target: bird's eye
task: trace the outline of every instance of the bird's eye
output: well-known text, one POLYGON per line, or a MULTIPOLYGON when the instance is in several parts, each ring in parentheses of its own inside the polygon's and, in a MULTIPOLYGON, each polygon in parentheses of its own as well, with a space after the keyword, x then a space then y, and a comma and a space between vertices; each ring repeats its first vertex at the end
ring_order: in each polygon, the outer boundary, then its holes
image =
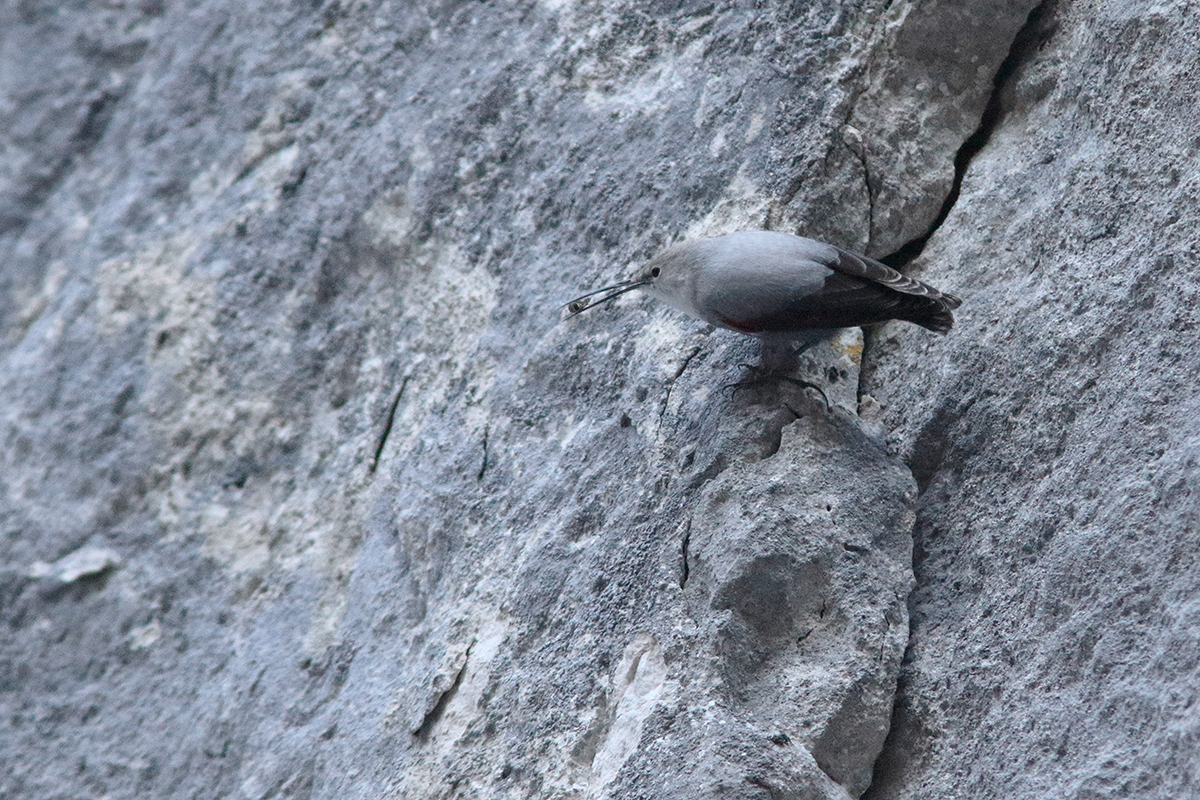
POLYGON ((651 278, 656 278, 660 276, 661 270, 659 267, 653 267, 650 272, 651 278))

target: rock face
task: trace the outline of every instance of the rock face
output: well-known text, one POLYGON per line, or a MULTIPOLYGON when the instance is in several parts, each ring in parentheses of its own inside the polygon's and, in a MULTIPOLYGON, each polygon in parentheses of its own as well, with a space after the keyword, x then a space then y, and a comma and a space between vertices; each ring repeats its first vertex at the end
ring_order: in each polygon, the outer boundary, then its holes
POLYGON ((0 795, 5 797, 668 798, 1183 797, 1198 793, 1200 626, 1197 382, 1200 21, 1185 3, 661 3, 145 3, 17 3, 0 10, 0 608, 6 627, 0 642, 0 795), (806 351, 801 366, 833 401, 788 383, 732 389, 755 345, 632 296, 562 323, 557 306, 679 238, 746 228, 781 228, 906 263, 933 227, 920 259, 904 268, 966 300, 948 338, 895 324, 806 351))
POLYGON ((965 175, 961 199, 926 251, 929 281, 944 283, 969 297, 936 371, 917 364, 919 338, 897 328, 874 340, 876 358, 863 387, 884 406, 883 421, 921 488, 915 537, 913 627, 893 736, 879 772, 876 797, 1186 797, 1200 794, 1200 659, 1200 590, 1196 538, 1200 525, 1200 435, 1196 381, 1200 373, 1200 239, 1197 235, 1200 183, 1200 22, 1182 5, 1064 3, 1041 23, 1051 33, 1013 77, 1005 118, 965 175))

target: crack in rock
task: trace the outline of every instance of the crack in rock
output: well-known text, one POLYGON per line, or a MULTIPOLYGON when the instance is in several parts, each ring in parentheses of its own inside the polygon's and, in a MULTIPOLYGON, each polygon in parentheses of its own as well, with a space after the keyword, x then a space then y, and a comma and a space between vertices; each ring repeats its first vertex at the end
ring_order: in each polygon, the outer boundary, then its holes
POLYGON ((1007 56, 1001 63, 993 79, 993 88, 976 130, 960 145, 954 159, 954 175, 951 186, 936 217, 925 233, 907 242, 892 253, 878 259, 889 266, 898 269, 910 263, 922 252, 928 241, 947 219, 958 200, 966 171, 974 157, 987 145, 993 132, 998 128, 1008 110, 1013 79, 1020 68, 1052 35, 1056 26, 1054 20, 1057 0, 1044 0, 1030 12, 1025 23, 1015 36, 1007 56))
MULTIPOLYGON (((1008 53, 993 77, 993 88, 975 131, 966 139, 956 152, 954 160, 954 174, 951 186, 938 213, 924 234, 910 240, 891 253, 879 258, 882 263, 901 271, 921 254, 930 239, 945 222, 958 200, 967 169, 974 158, 987 144, 1009 109, 1012 83, 1019 69, 1050 37, 1056 28, 1055 15, 1058 0, 1044 0, 1029 13, 1025 23, 1014 37, 1008 53)), ((869 331, 864 331, 862 363, 866 364, 873 337, 869 331)), ((864 369, 859 372, 858 399, 864 396, 863 385, 869 371, 864 369)))
MULTIPOLYGON (((395 421, 395 416, 407 385, 410 376, 405 376, 394 398, 389 407, 384 426, 378 439, 373 458, 369 468, 371 474, 375 473, 395 421)), ((486 468, 486 437, 485 442, 484 468, 486 468)), ((482 480, 483 468, 478 475, 482 480)))
POLYGON ((419 727, 411 733, 419 741, 423 743, 428 740, 433 728, 443 716, 450 702, 462 684, 466 672, 472 647, 468 647, 462 665, 456 674, 450 686, 439 695, 432 708, 425 714, 419 727))
MULTIPOLYGON (((951 187, 938 214, 925 234, 911 240, 880 261, 900 270, 920 255, 928 241, 947 219, 958 200, 966 171, 973 159, 985 147, 1011 107, 1012 88, 1019 71, 1048 40, 1056 29, 1057 0, 1042 0, 1029 14, 1024 24, 1014 37, 1007 55, 998 68, 993 80, 993 88, 977 128, 959 147, 954 160, 955 173, 951 187)), ((904 677, 902 668, 896 689, 890 727, 882 749, 876 759, 872 781, 859 800, 880 800, 899 782, 905 759, 903 754, 911 749, 911 736, 906 736, 915 726, 899 724, 903 717, 904 677)), ((928 479, 914 470, 914 476, 922 493, 928 484, 928 479)), ((872 337, 864 336, 864 362, 872 337)), ((859 395, 861 399, 863 377, 868 371, 864 369, 860 373, 859 395)), ((910 616, 909 649, 913 643, 910 616)))

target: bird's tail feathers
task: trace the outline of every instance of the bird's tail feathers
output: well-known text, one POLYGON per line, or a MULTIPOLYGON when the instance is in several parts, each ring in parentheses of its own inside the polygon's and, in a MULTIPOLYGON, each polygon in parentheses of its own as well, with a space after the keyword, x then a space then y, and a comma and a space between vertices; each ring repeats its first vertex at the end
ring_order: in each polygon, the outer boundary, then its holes
POLYGON ((954 317, 951 309, 939 304, 925 313, 908 320, 940 335, 945 335, 951 330, 954 324, 954 317))

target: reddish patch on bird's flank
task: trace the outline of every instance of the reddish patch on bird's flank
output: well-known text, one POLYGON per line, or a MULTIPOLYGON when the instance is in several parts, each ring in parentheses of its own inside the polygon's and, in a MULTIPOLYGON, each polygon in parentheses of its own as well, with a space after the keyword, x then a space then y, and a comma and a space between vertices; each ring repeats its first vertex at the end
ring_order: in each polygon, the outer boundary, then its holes
POLYGON ((715 311, 715 314, 721 323, 731 328, 745 333, 752 334, 759 330, 759 326, 752 322, 740 322, 729 318, 715 311))

